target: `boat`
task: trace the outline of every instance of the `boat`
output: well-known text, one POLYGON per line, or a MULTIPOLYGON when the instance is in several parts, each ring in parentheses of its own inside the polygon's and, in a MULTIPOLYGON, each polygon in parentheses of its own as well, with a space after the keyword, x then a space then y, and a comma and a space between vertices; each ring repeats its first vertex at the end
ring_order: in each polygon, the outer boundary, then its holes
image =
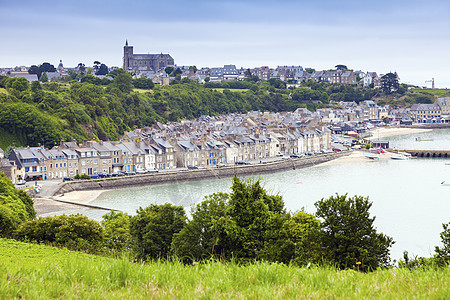
POLYGON ((433 141, 433 139, 425 139, 420 137, 416 137, 416 139, 414 140, 419 141, 433 141))
POLYGON ((391 158, 391 159, 398 160, 408 160, 409 158, 410 157, 400 154, 394 154, 396 155, 392 155, 391 158))
POLYGON ((409 158, 411 158, 412 155, 410 153, 404 152, 400 152, 400 150, 397 154, 405 156, 409 158))
POLYGON ((450 186, 450 181, 446 180, 448 181, 445 181, 441 182, 441 186, 450 186))
POLYGON ((378 159, 379 159, 379 156, 375 154, 367 153, 369 154, 365 154, 365 158, 366 157, 373 160, 378 159))

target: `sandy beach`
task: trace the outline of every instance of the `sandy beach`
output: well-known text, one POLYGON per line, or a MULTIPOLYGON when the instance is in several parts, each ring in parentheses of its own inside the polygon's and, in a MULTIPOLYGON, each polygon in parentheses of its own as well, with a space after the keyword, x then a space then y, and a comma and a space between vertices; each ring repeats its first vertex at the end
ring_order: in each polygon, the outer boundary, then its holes
POLYGON ((393 136, 401 135, 414 134, 422 133, 431 131, 432 129, 409 128, 400 127, 378 127, 369 131, 372 133, 372 137, 368 138, 370 140, 377 140, 393 136))

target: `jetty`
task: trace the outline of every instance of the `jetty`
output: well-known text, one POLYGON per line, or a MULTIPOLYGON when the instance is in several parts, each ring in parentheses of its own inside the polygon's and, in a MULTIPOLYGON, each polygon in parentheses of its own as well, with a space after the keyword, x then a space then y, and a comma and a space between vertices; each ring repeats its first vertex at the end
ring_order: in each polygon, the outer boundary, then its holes
POLYGON ((450 158, 450 151, 446 150, 399 150, 399 151, 408 153, 412 155, 412 156, 419 157, 439 158, 450 158))

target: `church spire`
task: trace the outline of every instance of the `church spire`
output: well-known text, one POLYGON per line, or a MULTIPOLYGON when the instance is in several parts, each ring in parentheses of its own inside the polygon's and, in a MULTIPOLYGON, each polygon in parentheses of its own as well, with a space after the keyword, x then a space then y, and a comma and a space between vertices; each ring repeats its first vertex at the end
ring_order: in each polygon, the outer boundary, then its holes
POLYGON ((128 40, 126 38, 126 42, 125 46, 128 46, 128 40))

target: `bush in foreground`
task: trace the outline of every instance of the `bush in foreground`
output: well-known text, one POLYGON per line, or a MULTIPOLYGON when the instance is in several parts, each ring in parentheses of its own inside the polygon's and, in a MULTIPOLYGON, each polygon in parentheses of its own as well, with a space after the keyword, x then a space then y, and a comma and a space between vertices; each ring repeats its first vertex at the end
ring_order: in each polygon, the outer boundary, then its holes
POLYGON ((104 239, 103 229, 98 222, 91 220, 85 216, 80 214, 74 215, 64 215, 38 218, 38 219, 26 222, 20 225, 14 234, 15 238, 22 241, 42 242, 59 247, 65 247, 72 250, 88 251, 94 253, 100 251, 103 245, 103 237, 104 239))
POLYGON ((6 237, 10 237, 15 229, 22 223, 28 220, 35 218, 36 214, 34 209, 32 200, 24 191, 16 189, 11 181, 5 176, 3 172, 0 172, 0 236, 6 237))

